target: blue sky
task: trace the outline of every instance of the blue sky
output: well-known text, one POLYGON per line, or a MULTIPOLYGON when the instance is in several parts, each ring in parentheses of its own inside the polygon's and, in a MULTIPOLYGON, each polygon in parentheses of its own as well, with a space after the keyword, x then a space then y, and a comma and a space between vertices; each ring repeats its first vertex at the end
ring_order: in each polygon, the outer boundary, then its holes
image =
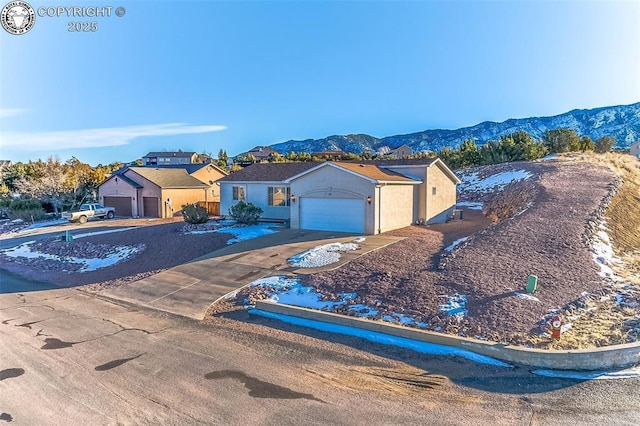
POLYGON ((295 139, 319 138, 334 134, 365 133, 380 137, 435 128, 460 128, 487 120, 502 121, 511 118, 553 115, 576 109, 640 102, 640 2, 579 2, 413 1, 342 2, 316 1, 261 2, 149 1, 89 2, 29 1, 33 8, 67 6, 113 6, 111 18, 36 17, 35 25, 26 35, 11 35, 0 28, 0 158, 22 161, 56 155, 64 161, 73 155, 90 164, 131 161, 153 150, 178 150, 217 153, 221 148, 233 155, 254 147, 295 139), (97 32, 69 33, 69 21, 97 21, 97 32), (126 16, 115 17, 117 6, 126 8, 126 16))

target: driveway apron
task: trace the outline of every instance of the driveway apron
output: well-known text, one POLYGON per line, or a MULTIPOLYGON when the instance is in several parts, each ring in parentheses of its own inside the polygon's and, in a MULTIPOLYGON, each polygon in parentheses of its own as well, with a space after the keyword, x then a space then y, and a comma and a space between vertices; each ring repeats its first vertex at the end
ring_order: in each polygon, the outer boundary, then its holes
POLYGON ((367 236, 364 242, 359 243, 360 250, 343 253, 339 262, 321 268, 301 269, 291 267, 287 262, 288 258, 316 246, 336 242, 349 242, 358 236, 344 233, 283 229, 277 233, 230 245, 193 261, 167 270, 141 280, 118 287, 104 290, 100 293, 105 296, 199 320, 203 319, 210 305, 220 298, 258 279, 268 276, 312 273, 336 268, 362 255, 398 241, 404 238, 381 235, 367 236))

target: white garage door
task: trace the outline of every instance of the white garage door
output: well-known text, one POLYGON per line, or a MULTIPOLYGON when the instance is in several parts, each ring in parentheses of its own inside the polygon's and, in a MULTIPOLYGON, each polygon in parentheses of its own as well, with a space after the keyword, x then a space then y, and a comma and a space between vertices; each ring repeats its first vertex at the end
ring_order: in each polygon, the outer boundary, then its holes
POLYGON ((365 227, 365 209, 364 200, 356 199, 314 198, 301 197, 300 210, 300 225, 301 229, 323 230, 332 231, 358 233, 364 233, 365 227))

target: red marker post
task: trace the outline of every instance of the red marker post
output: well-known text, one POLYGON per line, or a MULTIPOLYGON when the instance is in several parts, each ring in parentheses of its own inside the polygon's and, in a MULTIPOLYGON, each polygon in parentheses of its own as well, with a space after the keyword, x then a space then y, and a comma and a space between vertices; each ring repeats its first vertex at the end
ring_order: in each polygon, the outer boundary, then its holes
POLYGON ((553 339, 559 340, 561 337, 561 331, 562 323, 560 317, 557 315, 552 318, 551 325, 552 333, 551 335, 553 339))

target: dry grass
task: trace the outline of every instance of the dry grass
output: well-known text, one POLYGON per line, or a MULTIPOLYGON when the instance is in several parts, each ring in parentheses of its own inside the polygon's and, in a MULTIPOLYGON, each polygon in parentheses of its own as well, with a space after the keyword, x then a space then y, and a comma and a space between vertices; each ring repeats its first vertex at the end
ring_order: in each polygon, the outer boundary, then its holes
MULTIPOLYGON (((611 238, 616 256, 623 260, 623 264, 614 268, 615 272, 627 282, 640 286, 640 161, 628 154, 611 153, 603 154, 587 153, 585 154, 570 154, 562 156, 568 159, 583 161, 608 167, 621 178, 622 184, 607 209, 605 215, 609 234, 611 238)), ((572 309, 565 312, 565 318, 572 322, 572 328, 562 335, 561 341, 557 341, 545 336, 529 337, 529 342, 535 347, 547 349, 580 349, 627 343, 638 340, 640 329, 640 309, 621 306, 612 300, 608 299, 603 301, 589 300, 580 310, 572 309)))
POLYGON ((590 153, 584 157, 585 161, 607 166, 621 177, 623 184, 607 209, 606 214, 607 225, 609 229, 609 233, 614 243, 614 251, 625 263, 625 269, 617 271, 625 279, 636 284, 640 285, 640 161, 630 155, 617 153, 597 154, 590 153))

